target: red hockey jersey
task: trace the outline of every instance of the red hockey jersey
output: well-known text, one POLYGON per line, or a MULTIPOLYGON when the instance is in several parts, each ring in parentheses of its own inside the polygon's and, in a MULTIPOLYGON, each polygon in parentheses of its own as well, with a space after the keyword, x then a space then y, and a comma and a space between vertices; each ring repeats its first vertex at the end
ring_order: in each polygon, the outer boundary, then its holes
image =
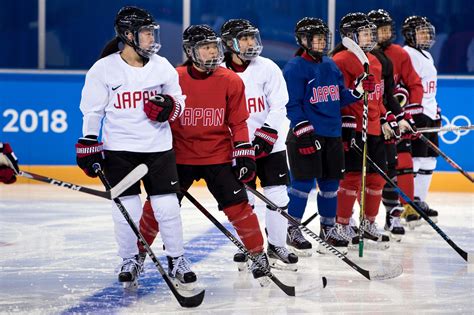
MULTIPOLYGON (((381 130, 380 119, 386 112, 383 102, 382 66, 378 60, 374 55, 367 53, 368 60, 370 65, 369 72, 374 75, 375 83, 375 90, 368 95, 368 126, 367 133, 371 135, 381 135, 381 130)), ((354 54, 347 50, 343 50, 334 55, 333 59, 336 64, 343 74, 345 83, 348 88, 352 89, 356 86, 354 83, 358 76, 364 72, 363 66, 354 54)), ((363 100, 362 99, 346 107, 341 110, 342 115, 348 115, 355 116, 357 124, 356 130, 360 132, 362 128, 363 100)))
POLYGON ((173 133, 173 146, 176 153, 177 164, 194 165, 204 165, 225 163, 231 161, 233 142, 249 142, 249 136, 246 121, 249 116, 246 106, 244 84, 238 75, 232 71, 221 67, 217 68, 214 73, 205 79, 195 79, 189 74, 186 66, 177 67, 179 82, 183 93, 186 97, 185 101, 186 107, 179 120, 175 121, 171 126, 173 133))
POLYGON ((423 96, 423 88, 421 80, 419 76, 414 68, 410 57, 406 51, 400 46, 396 44, 390 44, 384 51, 388 58, 392 61, 394 73, 394 77, 395 85, 401 83, 409 90, 409 95, 408 104, 421 104, 423 96))

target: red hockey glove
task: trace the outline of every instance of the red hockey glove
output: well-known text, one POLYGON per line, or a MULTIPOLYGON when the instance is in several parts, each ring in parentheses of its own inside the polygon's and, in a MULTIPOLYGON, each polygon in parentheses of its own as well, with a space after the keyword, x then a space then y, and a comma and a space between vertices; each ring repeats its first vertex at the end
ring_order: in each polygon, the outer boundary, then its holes
POLYGON ((75 146, 76 150, 76 161, 78 166, 84 171, 87 176, 92 177, 98 177, 93 168, 93 164, 98 163, 102 168, 104 159, 103 148, 103 142, 98 143, 97 137, 93 136, 87 136, 83 138, 79 138, 78 142, 75 146))
POLYGON ((354 116, 342 116, 342 138, 344 149, 346 152, 350 150, 352 140, 355 139, 356 133, 356 129, 357 125, 356 120, 354 116))
POLYGON ((271 128, 267 125, 265 125, 260 128, 257 128, 254 134, 255 137, 252 143, 255 149, 255 153, 256 159, 258 159, 269 155, 273 149, 274 145, 278 138, 278 134, 277 130, 271 128))
POLYGON ((380 118, 381 123, 383 135, 386 143, 395 143, 400 137, 401 136, 400 131, 395 115, 393 115, 390 111, 388 112, 387 112, 385 116, 380 118))
POLYGON ((394 96, 398 101, 401 107, 404 107, 407 103, 409 98, 409 94, 408 90, 404 87, 400 85, 397 85, 394 90, 394 96))
POLYGON ((144 105, 144 111, 148 118, 153 121, 162 122, 168 121, 171 122, 175 121, 179 116, 181 112, 181 107, 180 103, 175 100, 169 95, 162 94, 158 94, 151 97, 144 105))
POLYGON ((232 159, 232 167, 235 175, 240 182, 246 183, 254 179, 256 172, 255 151, 253 146, 249 143, 240 143, 235 145, 233 152, 232 159))
POLYGON ((321 147, 321 146, 315 135, 313 127, 309 121, 303 121, 296 125, 293 129, 293 133, 296 137, 296 141, 299 153, 303 155, 308 155, 316 153, 321 147))
POLYGON ((8 143, 4 143, 0 142, 0 182, 7 184, 13 184, 16 180, 16 176, 19 172, 18 160, 15 155, 11 147, 8 143))
POLYGON ((373 75, 371 74, 364 73, 360 74, 357 78, 355 82, 355 87, 352 93, 355 97, 360 98, 362 97, 365 91, 369 93, 372 93, 375 89, 375 79, 373 75))

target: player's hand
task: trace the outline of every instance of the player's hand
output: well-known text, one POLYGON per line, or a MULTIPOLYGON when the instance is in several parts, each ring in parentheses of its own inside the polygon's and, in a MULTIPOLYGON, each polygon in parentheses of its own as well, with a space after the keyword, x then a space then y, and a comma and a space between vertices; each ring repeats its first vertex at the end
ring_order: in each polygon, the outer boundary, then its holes
POLYGON ((13 184, 16 180, 16 176, 19 172, 18 160, 15 155, 11 147, 8 143, 4 143, 0 142, 0 182, 7 184, 13 184))
POLYGON ((390 111, 388 112, 387 112, 385 116, 380 119, 381 120, 382 130, 384 137, 386 143, 393 143, 397 140, 400 139, 401 134, 400 131, 395 115, 393 115, 390 111))
POLYGON ((240 144, 235 144, 232 157, 232 167, 235 175, 240 182, 246 183, 254 179, 256 172, 255 151, 253 146, 249 143, 238 143, 240 144))
POLYGON ((98 177, 93 168, 93 164, 98 163, 102 168, 104 159, 103 148, 103 142, 98 143, 97 137, 93 136, 87 136, 83 138, 79 138, 78 142, 75 146, 76 150, 76 161, 78 166, 84 171, 87 176, 92 177, 98 177))
POLYGON ((144 107, 144 111, 148 118, 153 121, 162 122, 160 123, 167 121, 172 122, 176 120, 179 116, 181 112, 181 105, 174 98, 169 95, 163 94, 157 94, 152 96, 149 100, 145 102, 144 107))
POLYGON ((342 116, 342 139, 343 143, 344 151, 349 151, 352 142, 356 135, 356 126, 357 128, 356 120, 354 116, 349 116, 345 115, 347 116, 342 116))
POLYGON ((372 74, 368 74, 364 72, 360 75, 358 77, 355 81, 355 87, 352 93, 355 97, 360 98, 363 96, 364 92, 372 93, 375 89, 375 79, 373 75, 372 74))
POLYGON ((257 128, 254 134, 255 135, 254 139, 252 143, 255 149, 255 155, 256 159, 258 159, 269 155, 273 149, 274 145, 278 138, 278 134, 277 130, 271 128, 267 125, 263 125, 261 128, 257 128))
POLYGON ((303 155, 308 155, 316 153, 321 147, 321 146, 315 135, 313 125, 308 121, 304 121, 297 124, 293 129, 293 133, 296 137, 296 141, 299 153, 303 155))
POLYGON ((401 134, 403 139, 412 139, 417 137, 417 129, 415 123, 410 113, 406 112, 404 112, 397 116, 397 118, 401 134))

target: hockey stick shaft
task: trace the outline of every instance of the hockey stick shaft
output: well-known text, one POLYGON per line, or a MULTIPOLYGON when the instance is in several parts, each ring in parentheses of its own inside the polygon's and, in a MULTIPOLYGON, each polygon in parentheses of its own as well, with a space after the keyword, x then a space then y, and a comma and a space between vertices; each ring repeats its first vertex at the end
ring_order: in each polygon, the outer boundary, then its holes
POLYGON ((418 127, 417 132, 422 133, 429 133, 446 132, 455 131, 468 130, 472 130, 474 129, 474 125, 468 125, 466 126, 451 126, 435 127, 431 127, 419 128, 418 127))
POLYGON ((51 178, 36 174, 24 171, 20 171, 19 175, 26 178, 36 180, 53 185, 70 189, 76 191, 78 191, 89 194, 108 199, 112 199, 118 196, 122 193, 132 185, 138 181, 148 172, 148 167, 144 164, 140 164, 128 174, 116 185, 108 191, 101 191, 74 184, 56 179, 51 178))
MULTIPOLYGON (((461 256, 464 260, 468 261, 468 253, 463 250, 458 246, 437 226, 422 209, 409 198, 400 187, 393 182, 373 160, 369 157, 367 157, 368 161, 372 168, 376 170, 392 188, 396 190, 399 194, 422 218, 426 220, 431 227, 461 256)), ((353 141, 352 146, 355 150, 355 151, 361 155, 362 151, 358 145, 353 141)))
POLYGON ((316 212, 306 220, 300 224, 302 224, 302 225, 306 226, 316 218, 319 214, 320 213, 316 212))
POLYGON ((303 231, 309 235, 334 255, 342 260, 352 268, 358 272, 367 279, 384 280, 396 277, 400 275, 404 271, 401 267, 392 273, 385 274, 382 272, 371 273, 371 272, 362 268, 340 252, 334 247, 327 243, 323 240, 316 234, 306 227, 302 225, 291 216, 285 211, 279 207, 273 202, 262 194, 257 190, 245 184, 246 189, 269 206, 271 210, 276 211, 286 218, 293 225, 297 226, 303 231))
MULTIPOLYGON (((199 306, 202 302, 204 297, 205 291, 203 290, 199 293, 193 296, 187 297, 181 295, 174 286, 161 264, 150 247, 136 225, 133 221, 128 212, 121 202, 118 197, 113 199, 114 202, 122 214, 137 238, 146 250, 148 254, 162 276, 171 291, 182 307, 195 307, 199 306)), ((99 177, 106 189, 110 189, 111 186, 105 175, 101 169, 99 164, 94 164, 94 168, 99 177)))
MULTIPOLYGON (((201 204, 188 192, 184 190, 182 190, 183 195, 199 210, 235 245, 250 259, 258 264, 254 257, 250 254, 242 243, 227 229, 201 204)), ((266 270, 265 275, 271 279, 284 293, 290 296, 295 296, 295 287, 286 285, 281 282, 270 270, 266 270)))
POLYGON ((428 138, 421 134, 419 138, 434 151, 443 157, 447 162, 449 164, 454 168, 464 175, 467 179, 471 181, 471 183, 474 182, 474 178, 467 172, 464 170, 448 156, 442 151, 431 141, 428 138))

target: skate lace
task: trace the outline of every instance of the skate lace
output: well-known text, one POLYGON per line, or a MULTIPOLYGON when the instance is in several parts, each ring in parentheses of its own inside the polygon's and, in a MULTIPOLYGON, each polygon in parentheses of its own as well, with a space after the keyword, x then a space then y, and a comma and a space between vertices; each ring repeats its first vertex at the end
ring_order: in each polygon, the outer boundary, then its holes
POLYGON ((392 229, 396 227, 402 227, 400 220, 400 218, 399 217, 395 217, 391 216, 390 219, 391 226, 390 228, 392 229))
POLYGON ((327 236, 334 239, 338 240, 342 240, 342 241, 346 240, 343 236, 338 233, 338 230, 335 226, 329 229, 327 236))
POLYGON ((260 254, 259 253, 256 257, 255 255, 255 261, 253 261, 253 262, 250 269, 252 270, 250 271, 257 270, 267 270, 268 268, 268 262, 264 253, 260 254))
POLYGON ((290 232, 290 239, 299 243, 303 242, 307 241, 306 240, 302 234, 301 230, 298 227, 294 226, 295 227, 291 227, 290 232))
POLYGON ((133 272, 133 269, 135 269, 137 273, 137 274, 141 272, 141 264, 137 261, 135 257, 130 258, 124 259, 120 267, 120 272, 133 272))
POLYGON ((337 234, 345 240, 351 242, 353 237, 355 236, 355 233, 352 228, 348 225, 338 224, 337 226, 336 224, 337 234))
POLYGON ((286 247, 284 246, 280 247, 278 246, 274 246, 274 252, 276 252, 278 256, 286 258, 290 253, 286 247))
POLYGON ((183 274, 187 274, 185 273, 191 272, 190 265, 190 261, 186 258, 184 256, 180 256, 180 257, 173 259, 173 268, 171 271, 172 276, 175 277, 176 275, 176 273, 183 274))
POLYGON ((374 223, 370 223, 369 221, 365 219, 362 226, 362 229, 366 232, 375 237, 379 238, 383 235, 378 231, 377 225, 374 221, 374 223))

